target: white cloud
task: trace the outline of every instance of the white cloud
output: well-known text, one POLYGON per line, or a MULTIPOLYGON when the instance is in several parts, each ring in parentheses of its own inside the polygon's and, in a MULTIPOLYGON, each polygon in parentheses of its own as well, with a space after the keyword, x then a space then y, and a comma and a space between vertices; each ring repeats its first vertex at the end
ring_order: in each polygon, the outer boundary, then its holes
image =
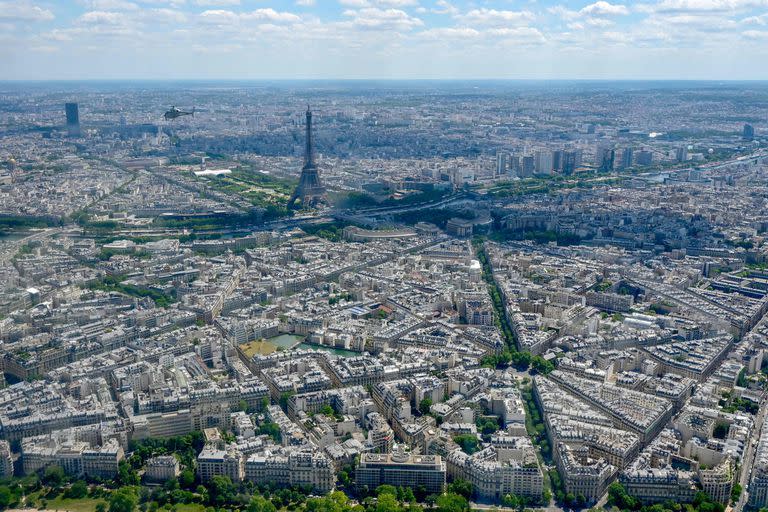
POLYGON ((395 8, 414 7, 419 6, 419 0, 339 0, 340 4, 346 7, 358 8, 373 7, 391 7, 395 8))
POLYGON ((296 0, 295 4, 298 6, 303 7, 311 7, 315 5, 316 4, 316 0, 296 0))
POLYGON ((280 12, 270 8, 262 8, 246 13, 238 13, 228 10, 217 9, 204 11, 199 15, 199 19, 206 24, 219 25, 236 25, 242 22, 262 22, 284 24, 298 23, 302 20, 298 15, 288 12, 280 12))
POLYGON ((437 0, 435 3, 435 7, 431 9, 432 12, 438 14, 456 15, 460 12, 459 9, 454 6, 446 0, 437 0))
POLYGON ((85 13, 78 18, 77 23, 81 24, 98 25, 123 25, 127 23, 128 19, 124 13, 107 11, 90 11, 85 13))
POLYGON ((172 23, 179 24, 186 23, 188 19, 187 15, 183 12, 177 10, 166 8, 158 8, 152 9, 143 12, 140 17, 143 21, 159 23, 172 23))
POLYGON ((662 0, 655 4, 641 4, 637 9, 642 12, 656 12, 661 13, 684 12, 692 13, 701 12, 734 12, 768 5, 768 0, 662 0))
POLYGON ((545 37, 538 29, 531 27, 515 27, 513 28, 499 28, 489 29, 486 33, 491 36, 501 38, 508 40, 513 40, 526 43, 536 43, 536 44, 545 42, 545 37))
POLYGON ((4 1, 0 3, 0 20, 36 21, 49 21, 54 19, 54 15, 51 11, 24 1, 4 1))
POLYGON ((435 40, 471 39, 479 37, 482 33, 476 29, 465 27, 444 27, 425 30, 419 33, 419 37, 426 39, 435 40))
POLYGON ((134 0, 145 4, 164 5, 168 5, 172 7, 180 7, 186 5, 186 0, 134 0))
POLYGON ((581 16, 578 11, 571 10, 561 5, 557 5, 547 9, 548 12, 567 21, 574 20, 581 16))
POLYGON ((499 10, 484 8, 469 10, 466 14, 455 16, 459 19, 468 24, 496 25, 523 24, 534 20, 534 15, 529 11, 519 11, 499 10))
POLYGON ((584 21, 585 24, 591 27, 600 28, 604 28, 609 27, 615 25, 614 21, 604 18, 586 18, 584 21))
POLYGON ((360 29, 367 30, 396 30, 407 31, 424 25, 422 20, 411 16, 402 10, 397 9, 364 8, 357 10, 347 10, 343 12, 344 16, 350 17, 353 26, 360 29))
POLYGON ((60 29, 55 29, 43 35, 44 38, 49 40, 63 42, 72 40, 72 36, 70 35, 69 31, 60 29))
POLYGON ((118 10, 125 11, 135 11, 139 9, 139 6, 133 2, 122 0, 89 0, 83 3, 91 10, 102 11, 114 11, 118 10))
POLYGON ((488 28, 484 30, 480 30, 469 27, 442 27, 423 31, 418 34, 418 38, 433 41, 443 41, 447 42, 467 40, 471 40, 476 41, 478 45, 490 45, 497 44, 501 41, 518 44, 540 44, 545 42, 545 37, 538 29, 530 27, 508 27, 488 28))
POLYGON ((195 5, 199 6, 208 7, 219 7, 236 6, 241 4, 240 0, 194 0, 195 5))
POLYGON ((229 10, 223 10, 217 9, 215 10, 207 10, 201 13, 199 17, 204 23, 220 25, 227 24, 234 24, 239 22, 239 15, 229 10))
POLYGON ((626 6, 618 4, 612 4, 603 0, 602 0, 586 6, 579 11, 580 14, 588 16, 594 16, 598 17, 603 16, 620 16, 629 14, 629 10, 626 6))
POLYGON ((749 30, 742 33, 745 38, 752 40, 768 40, 768 31, 753 30, 749 30))
POLYGON ((741 23, 745 25, 755 25, 764 26, 768 25, 768 13, 760 15, 747 17, 741 20, 741 23))
POLYGON ((301 19, 298 15, 288 12, 278 12, 271 8, 261 8, 242 15, 242 19, 249 20, 262 21, 276 23, 296 23, 301 21, 301 19))
POLYGON ((418 6, 418 0, 376 0, 377 5, 389 7, 397 7, 397 8, 418 6))

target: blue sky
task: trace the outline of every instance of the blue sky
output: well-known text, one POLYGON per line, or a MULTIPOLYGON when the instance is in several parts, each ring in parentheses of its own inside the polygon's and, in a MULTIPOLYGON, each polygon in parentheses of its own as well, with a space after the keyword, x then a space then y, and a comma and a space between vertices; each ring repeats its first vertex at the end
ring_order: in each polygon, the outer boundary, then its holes
POLYGON ((647 0, 643 1, 541 0, 0 0, 0 79, 265 79, 338 78, 529 79, 768 79, 768 0, 647 0))

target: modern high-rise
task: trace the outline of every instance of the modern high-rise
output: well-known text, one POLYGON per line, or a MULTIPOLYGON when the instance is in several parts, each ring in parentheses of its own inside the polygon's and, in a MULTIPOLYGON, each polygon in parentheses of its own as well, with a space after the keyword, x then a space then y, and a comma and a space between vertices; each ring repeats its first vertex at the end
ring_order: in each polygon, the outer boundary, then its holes
POLYGON ((79 137, 81 133, 79 117, 79 107, 77 103, 65 103, 66 123, 67 129, 69 137, 79 137))
POLYGON ((632 147, 628 147, 623 149, 620 163, 621 169, 627 169, 633 166, 634 159, 633 157, 634 153, 632 147))
POLYGON ((552 152, 553 156, 553 170, 557 173, 562 172, 564 160, 564 156, 565 152, 564 150, 556 150, 552 152))
POLYGON ((646 150, 642 150, 637 153, 636 157, 636 161, 639 166, 649 166, 653 164, 653 152, 646 150))
POLYGON ((745 124, 743 128, 743 134, 742 138, 746 141, 752 141, 754 138, 755 133, 754 128, 753 126, 749 124, 745 124))
POLYGON ((315 162, 313 141, 312 136, 312 111, 308 108, 306 112, 306 134, 305 159, 299 183, 289 200, 287 206, 290 208, 295 207, 296 203, 300 200, 303 208, 311 208, 327 202, 326 191, 320 180, 319 171, 315 162))
POLYGON ((599 147, 596 162, 598 166, 598 172, 612 172, 614 168, 615 160, 615 149, 608 147, 599 147))
POLYGON ((500 176, 506 174, 507 166, 507 158, 508 154, 504 152, 498 152, 497 155, 496 176, 500 176))
POLYGON ((522 163, 522 167, 521 178, 527 178, 531 177, 534 173, 535 169, 535 160, 534 156, 523 156, 522 163))
POLYGON ((572 150, 570 151, 565 151, 563 155, 562 168, 562 173, 565 175, 570 175, 574 174, 575 170, 581 165, 581 150, 572 150))
POLYGON ((676 160, 679 162, 684 162, 688 160, 688 149, 686 146, 682 146, 678 148, 677 147, 676 156, 676 160))
POLYGON ((553 155, 552 151, 548 150, 541 150, 536 152, 535 157, 535 171, 537 174, 548 175, 552 173, 554 167, 553 163, 553 155))

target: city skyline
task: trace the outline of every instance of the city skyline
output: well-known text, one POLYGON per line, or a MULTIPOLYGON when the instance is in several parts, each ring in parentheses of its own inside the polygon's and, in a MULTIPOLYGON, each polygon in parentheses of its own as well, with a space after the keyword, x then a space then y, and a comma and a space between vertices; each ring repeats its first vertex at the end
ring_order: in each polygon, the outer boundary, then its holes
POLYGON ((413 81, 177 80, 149 81, 3 81, 0 93, 0 509, 90 511, 278 512, 467 512, 492 508, 562 512, 767 512, 768 485, 768 82, 413 81))
POLYGON ((4 44, 0 55, 8 64, 0 74, 1 80, 106 79, 517 79, 670 79, 753 80, 768 79, 768 71, 753 64, 768 55, 768 2, 761 0, 664 0, 644 2, 541 1, 351 0, 316 1, 186 0, 153 1, 91 0, 68 3, 28 0, 0 2, 0 25, 4 44))

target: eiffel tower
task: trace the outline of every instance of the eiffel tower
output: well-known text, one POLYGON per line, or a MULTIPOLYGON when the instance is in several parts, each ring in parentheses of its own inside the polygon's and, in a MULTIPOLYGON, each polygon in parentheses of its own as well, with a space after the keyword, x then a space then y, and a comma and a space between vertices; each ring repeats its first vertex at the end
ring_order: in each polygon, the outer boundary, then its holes
POLYGON ((306 134, 305 157, 300 179, 299 183, 290 198, 287 204, 288 208, 295 208, 298 200, 301 200, 301 204, 303 208, 310 208, 327 203, 326 190, 321 182, 318 169, 314 157, 314 150, 312 138, 312 113, 308 106, 306 113, 306 134))

